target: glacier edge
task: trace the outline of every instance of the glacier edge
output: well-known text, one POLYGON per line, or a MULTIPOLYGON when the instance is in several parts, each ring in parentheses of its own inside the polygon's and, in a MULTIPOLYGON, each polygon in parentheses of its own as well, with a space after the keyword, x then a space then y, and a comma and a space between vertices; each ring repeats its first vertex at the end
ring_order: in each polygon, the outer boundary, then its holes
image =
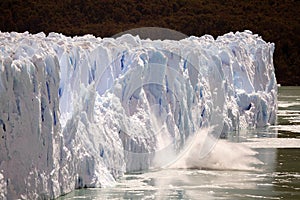
POLYGON ((70 38, 61 34, 51 33, 47 36, 42 33, 33 35, 28 33, 0 33, 1 52, 0 57, 0 197, 6 199, 23 199, 54 198, 78 188, 87 187, 110 187, 125 172, 145 170, 154 166, 153 159, 156 153, 163 153, 169 149, 181 150, 188 138, 193 136, 196 131, 204 127, 218 126, 213 134, 217 137, 225 137, 228 131, 266 126, 275 123, 277 106, 277 86, 273 63, 274 44, 265 42, 257 35, 246 31, 226 34, 215 39, 208 35, 200 37, 191 37, 178 41, 142 40, 127 34, 116 39, 108 38, 96 38, 90 35, 70 38))

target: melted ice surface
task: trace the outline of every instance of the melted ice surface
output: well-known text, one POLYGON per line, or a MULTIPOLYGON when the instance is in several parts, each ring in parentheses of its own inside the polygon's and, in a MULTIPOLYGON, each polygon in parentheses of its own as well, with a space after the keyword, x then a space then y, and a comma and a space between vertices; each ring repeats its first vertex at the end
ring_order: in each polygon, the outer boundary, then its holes
MULTIPOLYGON (((105 187, 114 184, 116 180, 126 172, 145 170, 152 167, 159 167, 154 158, 158 155, 171 155, 161 166, 174 161, 184 147, 188 140, 202 138, 197 134, 202 128, 213 127, 209 137, 226 136, 227 132, 233 130, 264 126, 275 123, 277 104, 277 88, 273 62, 274 44, 267 43, 249 31, 230 33, 215 39, 211 36, 192 37, 179 41, 142 40, 130 35, 124 35, 116 39, 108 38, 101 39, 90 35, 72 38, 52 32, 47 36, 42 33, 34 35, 27 33, 0 33, 0 137, 0 197, 11 199, 19 198, 30 199, 41 197, 52 198, 71 191, 75 188, 88 187, 105 187)), ((212 150, 214 145, 208 142, 208 149, 212 150)))

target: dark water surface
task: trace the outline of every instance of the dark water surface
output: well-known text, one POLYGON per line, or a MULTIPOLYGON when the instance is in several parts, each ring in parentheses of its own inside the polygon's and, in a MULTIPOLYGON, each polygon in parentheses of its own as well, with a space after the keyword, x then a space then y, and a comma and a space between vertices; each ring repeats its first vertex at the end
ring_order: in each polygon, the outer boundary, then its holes
POLYGON ((278 121, 277 125, 268 127, 263 129, 252 130, 238 135, 233 134, 229 139, 233 141, 242 143, 258 152, 256 156, 262 163, 258 165, 252 170, 189 170, 167 169, 137 174, 126 174, 114 188, 87 189, 77 190, 60 198, 60 200, 73 199, 290 199, 300 199, 300 87, 279 87, 278 106, 279 106, 278 115, 278 121))

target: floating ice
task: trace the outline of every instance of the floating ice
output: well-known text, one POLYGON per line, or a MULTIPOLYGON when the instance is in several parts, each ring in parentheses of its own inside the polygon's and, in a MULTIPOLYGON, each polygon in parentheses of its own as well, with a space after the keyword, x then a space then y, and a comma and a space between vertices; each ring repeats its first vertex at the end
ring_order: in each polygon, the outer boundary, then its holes
POLYGON ((153 159, 156 155, 170 151, 179 152, 189 138, 193 137, 198 130, 207 127, 214 127, 213 137, 226 136, 228 131, 244 128, 266 126, 275 122, 277 86, 274 72, 273 59, 274 44, 264 42, 258 35, 246 32, 229 33, 216 39, 208 35, 201 37, 191 37, 178 41, 142 40, 127 34, 116 39, 108 38, 96 38, 90 35, 70 38, 56 33, 51 33, 47 36, 42 33, 34 35, 27 33, 0 33, 0 196, 9 199, 23 199, 52 198, 67 193, 76 188, 87 187, 103 187, 111 185, 125 172, 148 169, 154 166, 153 159))

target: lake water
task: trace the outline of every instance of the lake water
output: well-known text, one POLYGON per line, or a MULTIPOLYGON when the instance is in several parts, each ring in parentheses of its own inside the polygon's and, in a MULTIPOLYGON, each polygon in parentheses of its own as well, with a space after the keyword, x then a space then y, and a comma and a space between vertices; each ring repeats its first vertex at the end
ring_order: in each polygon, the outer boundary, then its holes
MULTIPOLYGON (((300 87, 280 87, 279 92, 278 101, 279 105, 277 125, 261 129, 249 130, 238 135, 234 134, 230 135, 229 140, 248 146, 257 152, 256 157, 262 162, 254 167, 252 170, 232 170, 228 169, 218 170, 191 170, 167 169, 154 171, 138 174, 126 174, 115 187, 111 188, 83 189, 75 191, 58 199, 60 200, 75 199, 177 199, 290 199, 300 199, 300 87)), ((226 159, 227 155, 222 155, 226 159)))

